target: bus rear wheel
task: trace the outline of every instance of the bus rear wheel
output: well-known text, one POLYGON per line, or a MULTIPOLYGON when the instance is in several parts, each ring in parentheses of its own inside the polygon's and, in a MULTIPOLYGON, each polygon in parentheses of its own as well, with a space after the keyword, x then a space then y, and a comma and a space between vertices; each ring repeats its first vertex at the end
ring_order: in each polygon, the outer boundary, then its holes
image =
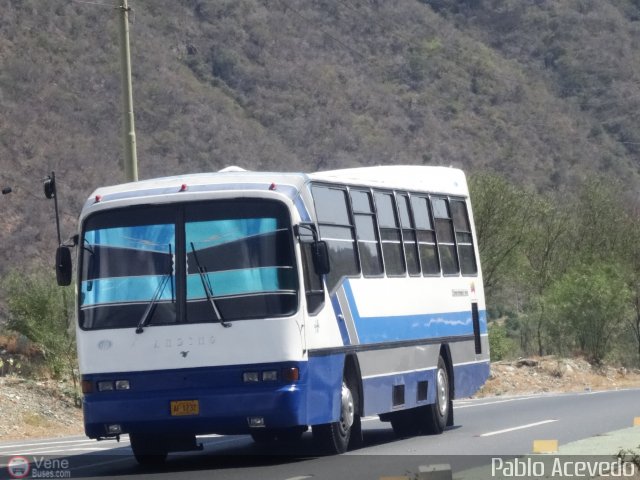
POLYGON ((349 442, 356 417, 357 406, 352 391, 347 382, 343 380, 341 391, 340 418, 337 422, 313 426, 313 433, 314 439, 323 450, 330 454, 340 454, 346 452, 349 446, 349 442))
POLYGON ((450 381, 446 363, 443 357, 440 355, 436 372, 436 400, 433 404, 418 408, 417 422, 422 433, 429 434, 441 434, 447 425, 448 417, 453 414, 451 410, 452 404, 450 394, 450 381))

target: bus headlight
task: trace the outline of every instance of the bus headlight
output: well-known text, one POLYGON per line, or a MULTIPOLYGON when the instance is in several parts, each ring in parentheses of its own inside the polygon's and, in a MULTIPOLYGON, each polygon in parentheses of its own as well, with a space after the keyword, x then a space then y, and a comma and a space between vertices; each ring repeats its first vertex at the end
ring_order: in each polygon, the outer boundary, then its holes
POLYGON ((118 390, 130 390, 130 382, 127 380, 118 380, 116 381, 115 382, 115 389, 118 390))
POLYGON ((102 392, 106 391, 123 390, 130 390, 130 384, 129 380, 117 380, 115 381, 101 381, 97 382, 97 387, 98 391, 102 392))
POLYGON ((114 382, 112 381, 99 381, 97 384, 98 391, 113 391, 114 389, 114 382))
POLYGON ((243 375, 243 381, 246 383, 254 383, 259 382, 260 378, 259 377, 259 373, 257 372, 244 372, 243 375))
POLYGON ((262 380, 265 381, 277 381, 278 379, 278 371, 276 370, 268 370, 270 371, 266 371, 262 372, 262 380))

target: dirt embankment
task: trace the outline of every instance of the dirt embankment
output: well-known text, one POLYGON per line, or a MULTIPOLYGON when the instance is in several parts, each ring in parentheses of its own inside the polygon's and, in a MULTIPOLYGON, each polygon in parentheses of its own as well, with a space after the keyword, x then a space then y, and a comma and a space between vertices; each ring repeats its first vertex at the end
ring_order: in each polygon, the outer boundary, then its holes
POLYGON ((640 369, 632 370, 607 366, 593 366, 583 359, 579 358, 570 359, 548 356, 522 359, 514 361, 503 361, 491 363, 491 377, 477 395, 478 397, 553 392, 570 392, 611 390, 627 388, 640 387, 640 369))
POLYGON ((42 438, 83 434, 82 410, 74 405, 72 385, 51 380, 43 381, 26 380, 20 377, 11 375, 6 377, 0 377, 0 441, 4 441, 27 438, 42 438))

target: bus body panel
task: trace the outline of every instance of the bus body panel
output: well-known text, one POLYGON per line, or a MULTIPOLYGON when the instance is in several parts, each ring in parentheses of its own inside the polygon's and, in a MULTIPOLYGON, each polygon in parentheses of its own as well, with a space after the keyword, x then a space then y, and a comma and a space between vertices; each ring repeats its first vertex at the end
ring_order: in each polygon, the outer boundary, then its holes
MULTIPOLYGON (((471 304, 478 299, 477 278, 454 277, 436 278, 415 278, 345 279, 333 297, 338 324, 343 324, 343 352, 356 352, 360 369, 364 398, 364 415, 379 414, 433 403, 435 398, 435 384, 434 377, 442 344, 447 343, 453 364, 455 398, 472 395, 485 381, 489 374, 489 352, 485 309, 479 310, 481 352, 476 354, 471 304), (403 403, 394 403, 393 392, 399 386, 404 386, 403 403), (427 382, 427 395, 417 393, 419 382, 427 382)), ((311 349, 311 356, 325 351, 340 351, 340 348, 326 349, 311 349)))
POLYGON ((126 328, 86 331, 78 330, 77 338, 81 375, 113 372, 168 370, 173 369, 196 368, 204 366, 271 363, 282 361, 305 361, 303 342, 302 314, 292 317, 262 320, 235 321, 232 328, 224 328, 218 322, 149 327, 141 334, 135 334, 135 328, 126 328))
POLYGON ((95 389, 83 397, 86 433, 93 438, 112 436, 107 427, 115 423, 125 432, 168 434, 248 433, 250 417, 262 417, 266 427, 274 429, 339 422, 342 385, 347 356, 353 356, 359 370, 362 398, 361 413, 368 416, 435 403, 435 374, 440 356, 446 351, 453 376, 453 397, 471 396, 489 376, 489 355, 486 310, 474 225, 465 177, 460 170, 436 167, 374 167, 312 174, 294 174, 237 172, 179 176, 98 189, 87 201, 80 218, 83 223, 92 213, 134 205, 155 205, 249 198, 276 199, 287 206, 293 226, 305 221, 317 225, 311 181, 346 187, 454 196, 465 201, 473 238, 477 267, 476 275, 346 277, 331 292, 324 288, 324 305, 316 312, 308 312, 303 282, 304 274, 300 239, 293 241, 299 281, 298 311, 292 316, 234 321, 229 329, 216 322, 147 326, 140 335, 132 328, 93 330, 76 329, 81 375, 95 389), (281 371, 297 367, 299 381, 246 383, 242 376, 247 372, 281 371), (198 415, 174 415, 171 409, 172 402, 188 402, 198 400, 198 415), (126 391, 97 391, 98 382, 114 382, 127 379, 131 388, 126 391))
POLYGON ((307 362, 281 362, 271 363, 163 370, 108 373, 82 376, 84 380, 96 383, 106 381, 129 380, 132 390, 121 391, 96 392, 84 396, 83 407, 86 434, 93 439, 108 436, 107 426, 114 424, 120 425, 121 432, 202 434, 212 433, 233 434, 249 432, 248 417, 263 417, 266 426, 282 428, 305 424, 307 404, 304 380, 299 383, 265 382, 258 384, 243 384, 242 376, 244 372, 280 371, 285 368, 298 367, 301 379, 307 379, 307 362), (171 402, 187 402, 198 401, 198 413, 191 415, 171 415, 171 402))

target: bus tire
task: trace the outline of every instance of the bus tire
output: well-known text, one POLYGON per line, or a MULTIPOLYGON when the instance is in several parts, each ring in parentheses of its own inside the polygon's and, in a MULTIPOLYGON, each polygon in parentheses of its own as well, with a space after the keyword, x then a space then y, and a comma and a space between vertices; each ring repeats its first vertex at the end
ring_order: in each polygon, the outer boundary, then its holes
POLYGON ((132 450, 135 458, 138 463, 143 466, 150 467, 162 465, 166 460, 168 453, 167 447, 162 440, 156 437, 134 434, 130 434, 130 441, 132 450))
POLYGON ((343 379, 341 394, 340 417, 339 421, 327 424, 313 425, 313 434, 314 440, 323 451, 329 454, 340 454, 346 452, 348 448, 357 409, 352 391, 347 382, 343 379))
POLYGON ((452 415, 452 405, 450 381, 446 363, 441 355, 438 360, 438 364, 436 372, 436 400, 433 404, 419 408, 418 422, 421 432, 427 434, 441 434, 447 425, 449 416, 452 415))

